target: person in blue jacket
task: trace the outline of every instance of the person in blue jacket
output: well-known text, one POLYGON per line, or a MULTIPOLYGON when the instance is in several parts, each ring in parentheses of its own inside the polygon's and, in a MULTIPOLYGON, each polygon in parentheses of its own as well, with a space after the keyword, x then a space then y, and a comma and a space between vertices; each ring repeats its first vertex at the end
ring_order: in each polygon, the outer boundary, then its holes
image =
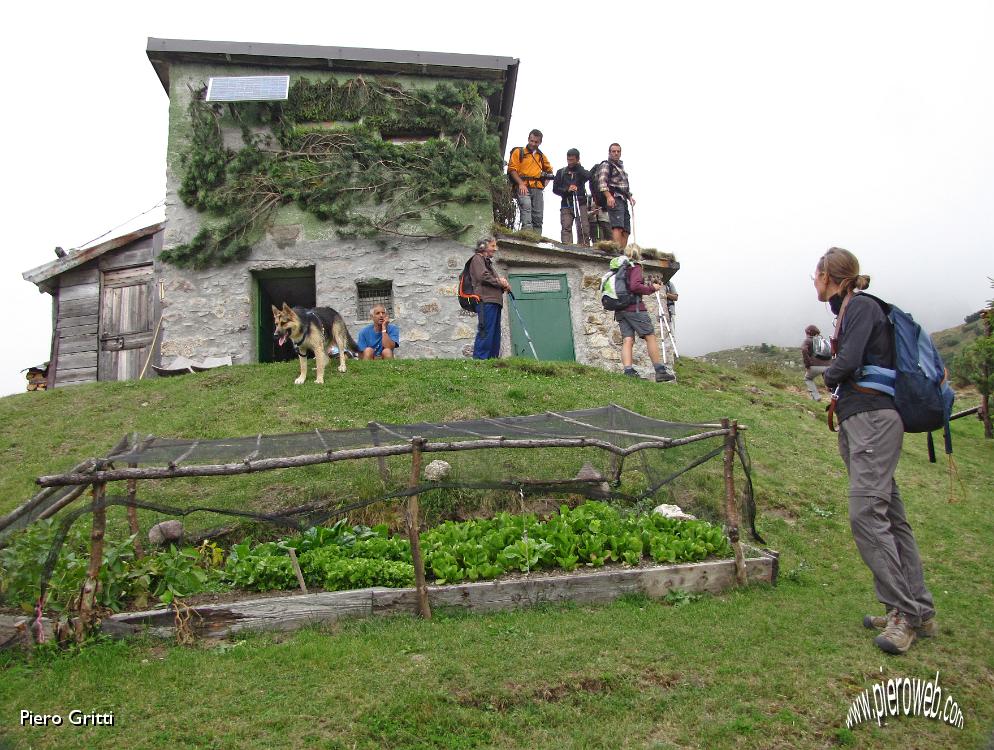
POLYGON ((365 360, 394 358, 394 350, 400 346, 400 336, 398 327, 390 321, 386 308, 381 304, 376 304, 371 311, 372 323, 360 330, 357 340, 360 358, 365 360))

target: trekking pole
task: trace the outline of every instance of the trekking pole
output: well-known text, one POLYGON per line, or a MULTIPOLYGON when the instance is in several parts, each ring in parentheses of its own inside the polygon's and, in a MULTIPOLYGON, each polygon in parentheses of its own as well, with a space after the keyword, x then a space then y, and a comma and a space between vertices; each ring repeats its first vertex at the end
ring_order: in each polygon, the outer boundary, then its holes
MULTIPOLYGON (((668 339, 673 349, 674 359, 680 358, 679 356, 674 334, 669 324, 668 315, 668 305, 667 311, 664 315, 663 308, 663 302, 660 297, 658 290, 656 294, 661 330, 661 334, 665 343, 668 339)), ((664 364, 665 362, 665 344, 664 346, 664 364)))
POLYGON ((532 353, 536 360, 538 361, 539 359, 531 337, 526 327, 523 319, 517 306, 515 298, 512 292, 510 290, 507 292, 510 299, 512 307, 518 319, 522 329, 525 335, 532 353))
POLYGON ((581 216, 579 204, 578 194, 574 192, 572 196, 574 222, 576 230, 576 245, 583 245, 583 231, 581 225, 581 216))
POLYGON ((657 302, 657 313, 660 325, 660 334, 663 345, 661 354, 663 364, 668 365, 666 341, 666 336, 668 329, 664 316, 659 293, 657 290, 655 294, 657 302))

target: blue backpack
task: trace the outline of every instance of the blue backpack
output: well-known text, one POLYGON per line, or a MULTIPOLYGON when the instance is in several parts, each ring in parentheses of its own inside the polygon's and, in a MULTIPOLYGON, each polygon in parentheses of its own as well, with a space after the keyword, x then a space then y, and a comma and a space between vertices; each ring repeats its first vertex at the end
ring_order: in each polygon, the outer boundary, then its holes
POLYGON ((870 294, 861 294, 878 302, 891 324, 894 338, 895 368, 891 369, 868 365, 863 367, 858 375, 857 385, 886 393, 892 396, 906 432, 928 432, 929 461, 936 462, 931 432, 942 428, 944 432, 945 453, 952 454, 949 422, 955 395, 947 381, 947 372, 942 359, 930 338, 908 313, 870 294))

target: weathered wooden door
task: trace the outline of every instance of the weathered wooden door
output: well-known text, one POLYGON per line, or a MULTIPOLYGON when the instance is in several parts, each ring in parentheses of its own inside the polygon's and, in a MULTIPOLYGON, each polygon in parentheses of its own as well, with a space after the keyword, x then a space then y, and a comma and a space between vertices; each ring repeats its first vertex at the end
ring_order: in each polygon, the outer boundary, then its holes
POLYGON ((152 265, 103 272, 101 283, 101 300, 98 371, 98 380, 122 380, 137 379, 148 356, 153 339, 153 324, 152 265))

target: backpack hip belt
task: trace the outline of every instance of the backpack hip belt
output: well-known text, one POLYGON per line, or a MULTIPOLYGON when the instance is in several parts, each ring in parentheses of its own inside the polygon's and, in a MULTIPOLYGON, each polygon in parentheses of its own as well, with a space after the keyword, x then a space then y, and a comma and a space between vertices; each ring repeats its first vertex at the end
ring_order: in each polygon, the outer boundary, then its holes
POLYGON ((862 392, 871 391, 880 392, 893 397, 895 393, 896 378, 897 374, 896 370, 872 365, 865 365, 859 371, 855 382, 856 388, 862 392))

